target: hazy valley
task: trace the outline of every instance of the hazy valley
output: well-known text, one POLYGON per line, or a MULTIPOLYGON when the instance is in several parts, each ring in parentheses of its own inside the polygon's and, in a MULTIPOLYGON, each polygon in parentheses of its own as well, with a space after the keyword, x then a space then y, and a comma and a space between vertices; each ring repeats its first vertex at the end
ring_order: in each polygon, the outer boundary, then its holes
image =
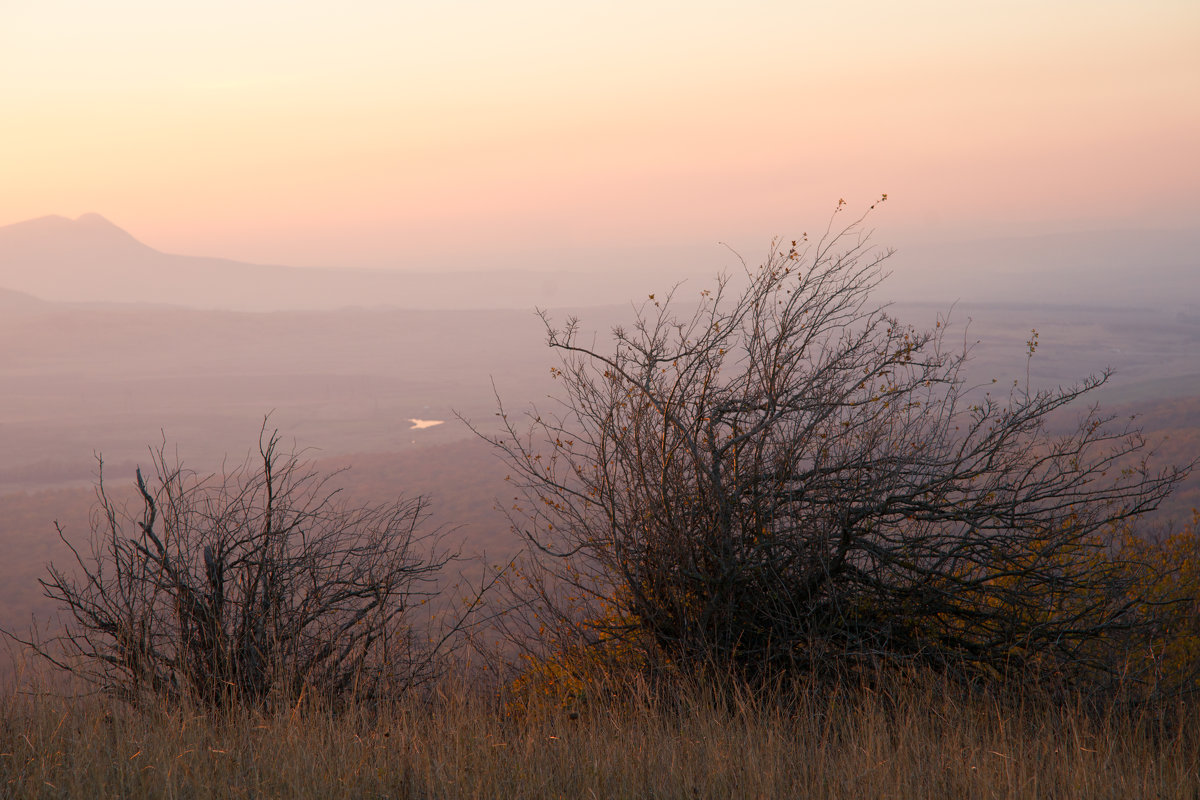
MULTIPOLYGON (((158 254, 97 216, 74 222, 50 218, 0 230, 0 356, 0 538, 11 555, 0 567, 5 597, 0 625, 17 624, 40 605, 36 580, 48 559, 63 557, 52 523, 57 518, 72 536, 84 537, 99 455, 111 486, 129 487, 136 464, 147 465, 149 449, 164 443, 190 467, 204 473, 241 460, 255 443, 264 418, 322 465, 352 467, 344 478, 350 491, 369 500, 424 492, 434 498, 434 523, 459 527, 465 550, 501 557, 518 547, 495 503, 504 494, 503 467, 456 416, 487 426, 496 411, 496 391, 511 412, 551 401, 553 355, 533 306, 549 306, 556 321, 576 314, 600 342, 651 293, 667 293, 675 281, 661 274, 644 274, 636 291, 601 274, 520 274, 413 276, 223 264, 158 254), (110 263, 87 263, 88 253, 116 260, 129 255, 124 274, 110 263), (73 268, 87 279, 65 280, 54 274, 73 268), (413 418, 447 422, 413 430, 413 418), (315 292, 321 302, 297 309, 315 292), (440 307, 459 297, 463 308, 440 307), (86 296, 106 302, 72 302, 86 296)), ((1004 387, 1027 378, 1034 387, 1069 383, 1111 366, 1116 374, 1095 398, 1120 414, 1140 413, 1152 436, 1171 436, 1161 447, 1162 460, 1192 458, 1200 438, 1200 316, 1191 304, 1196 271, 1171 261, 1160 271, 1177 282, 1158 287, 1174 298, 1169 308, 1122 302, 1119 287, 1087 304, 1059 296, 1027 296, 1027 302, 987 302, 987 280, 961 302, 897 302, 890 311, 903 321, 923 328, 948 315, 951 341, 974 345, 971 380, 1004 387), (1025 344, 1033 328, 1039 332, 1039 351, 1027 365, 1025 344)), ((1161 515, 1179 520, 1200 500, 1194 478, 1161 515)), ((676 290, 681 303, 716 281, 691 277, 676 290)), ((981 271, 1000 276, 996 253, 981 271)), ((881 297, 902 281, 898 274, 884 284, 881 297)))

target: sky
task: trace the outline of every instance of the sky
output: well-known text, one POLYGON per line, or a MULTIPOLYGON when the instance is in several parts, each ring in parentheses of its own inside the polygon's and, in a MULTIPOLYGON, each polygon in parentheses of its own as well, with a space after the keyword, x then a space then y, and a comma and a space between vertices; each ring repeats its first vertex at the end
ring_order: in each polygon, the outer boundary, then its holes
POLYGON ((1194 0, 943 2, 589 2, 445 0, 441 2, 362 2, 0 0, 0 225, 45 215, 101 214, 158 250, 269 263, 418 268, 589 267, 632 251, 679 258, 720 241, 757 251, 771 239, 822 226, 840 198, 859 211, 887 192, 872 221, 884 240, 941 240, 1108 229, 1196 228, 1200 215, 1200 4, 1194 0))

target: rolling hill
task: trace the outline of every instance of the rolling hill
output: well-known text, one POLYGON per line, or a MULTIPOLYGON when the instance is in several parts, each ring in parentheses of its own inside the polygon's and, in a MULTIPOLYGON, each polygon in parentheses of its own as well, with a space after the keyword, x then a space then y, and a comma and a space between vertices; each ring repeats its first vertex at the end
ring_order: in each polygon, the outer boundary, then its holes
POLYGON ((515 269, 444 272, 298 267, 244 263, 226 259, 167 254, 149 247, 98 214, 85 214, 77 219, 49 216, 0 227, 0 287, 27 293, 43 299, 66 302, 145 303, 243 311, 328 310, 350 307, 381 307, 439 309, 529 308, 550 306, 624 303, 648 290, 645 271, 619 269, 603 272, 541 271, 515 269))

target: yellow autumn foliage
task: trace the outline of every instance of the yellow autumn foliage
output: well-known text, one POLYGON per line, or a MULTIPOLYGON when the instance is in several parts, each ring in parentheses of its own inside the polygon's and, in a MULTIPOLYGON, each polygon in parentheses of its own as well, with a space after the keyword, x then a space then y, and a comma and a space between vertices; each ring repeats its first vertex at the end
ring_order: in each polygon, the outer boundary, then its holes
POLYGON ((1192 520, 1180 530, 1157 541, 1148 541, 1128 532, 1121 549, 1142 567, 1132 586, 1133 595, 1140 599, 1137 612, 1143 623, 1137 632, 1136 641, 1141 645, 1134 650, 1130 670, 1148 673, 1156 685, 1172 691, 1193 692, 1200 690, 1200 511, 1194 510, 1192 520))

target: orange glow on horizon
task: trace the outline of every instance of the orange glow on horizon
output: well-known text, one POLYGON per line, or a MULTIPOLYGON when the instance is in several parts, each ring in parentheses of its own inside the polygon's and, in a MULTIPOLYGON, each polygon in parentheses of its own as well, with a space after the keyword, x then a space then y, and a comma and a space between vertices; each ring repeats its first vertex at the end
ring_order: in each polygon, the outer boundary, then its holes
POLYGON ((100 11, 79 1, 0 11, 0 100, 6 109, 0 144, 10 156, 0 168, 0 225, 44 214, 99 212, 159 249, 272 262, 418 265, 423 256, 453 247, 478 264, 481 254, 575 247, 693 244, 738 237, 768 238, 822 218, 837 197, 863 201, 889 192, 888 226, 967 232, 1084 222, 1135 227, 1195 225, 1200 183, 1200 105, 1189 99, 1200 82, 1200 7, 1185 2, 1011 3, 1003 13, 931 2, 903 10, 881 3, 863 4, 857 15, 767 2, 734 14, 715 4, 562 8, 547 2, 441 11, 366 4, 336 15, 331 6, 217 2, 200 16, 126 0, 100 11))

